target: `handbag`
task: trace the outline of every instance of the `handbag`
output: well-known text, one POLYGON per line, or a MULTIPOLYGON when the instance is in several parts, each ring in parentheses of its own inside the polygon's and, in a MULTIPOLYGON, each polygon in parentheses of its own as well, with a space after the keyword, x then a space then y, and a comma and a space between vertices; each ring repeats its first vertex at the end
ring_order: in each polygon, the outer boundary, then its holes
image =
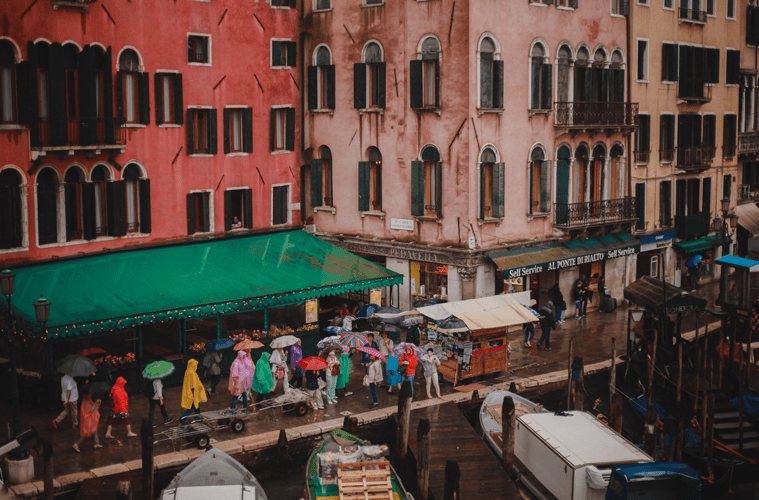
POLYGON ((365 387, 369 387, 370 386, 369 377, 368 375, 365 375, 363 379, 363 384, 365 387))
POLYGON ((403 364, 399 366, 398 372, 400 375, 405 377, 407 374, 407 365, 403 364))
POLYGON ((339 376, 340 374, 340 368, 338 365, 334 365, 331 371, 331 375, 334 376, 339 376))

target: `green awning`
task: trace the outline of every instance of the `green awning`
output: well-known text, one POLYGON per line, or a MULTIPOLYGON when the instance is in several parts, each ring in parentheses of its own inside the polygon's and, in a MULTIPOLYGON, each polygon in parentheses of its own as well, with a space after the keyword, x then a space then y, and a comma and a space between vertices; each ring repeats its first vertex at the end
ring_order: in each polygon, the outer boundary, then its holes
POLYGON ((689 241, 683 241, 674 243, 674 247, 688 254, 696 253, 701 251, 710 249, 718 246, 722 244, 722 240, 720 235, 712 235, 689 241))
POLYGON ((631 255, 638 253, 641 242, 628 233, 615 233, 596 237, 553 243, 488 255, 502 271, 503 279, 510 279, 518 277, 577 266, 582 264, 631 255))
MULTIPOLYGON (((13 297, 13 309, 33 326, 35 315, 32 303, 43 294, 51 303, 46 339, 51 339, 97 333, 182 318, 199 318, 234 312, 300 303, 312 298, 403 283, 402 276, 319 239, 301 230, 289 231, 155 248, 126 251, 16 268, 16 291, 13 297)), ((5 301, 0 301, 0 308, 5 307, 5 301)))

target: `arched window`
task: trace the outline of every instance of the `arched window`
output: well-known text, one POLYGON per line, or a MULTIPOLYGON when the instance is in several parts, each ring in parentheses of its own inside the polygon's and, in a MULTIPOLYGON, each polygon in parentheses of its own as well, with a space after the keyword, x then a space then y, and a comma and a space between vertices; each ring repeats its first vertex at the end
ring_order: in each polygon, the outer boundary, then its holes
POLYGON ((530 155, 529 169, 530 175, 530 204, 529 209, 531 214, 540 214, 550 212, 550 168, 551 162, 546 159, 546 155, 542 146, 539 145, 534 147, 530 155))
POLYGON ((359 109, 374 108, 385 109, 385 94, 386 64, 383 58, 383 50, 379 43, 375 41, 370 41, 364 47, 361 64, 354 64, 354 108, 359 109))
POLYGON ((0 171, 0 249, 8 249, 21 247, 23 243, 22 208, 21 193, 22 177, 15 169, 7 168, 4 170, 0 171))
POLYGON ((530 92, 531 96, 530 107, 531 110, 546 110, 551 109, 552 89, 552 66, 548 61, 546 48, 540 43, 535 43, 532 48, 530 56, 531 66, 531 87, 530 92))
POLYGON ((308 101, 309 109, 335 109, 335 67, 332 63, 332 55, 328 47, 324 45, 320 45, 315 50, 313 59, 314 65, 308 68, 309 90, 308 101))
POLYGON ((499 53, 495 40, 490 36, 486 36, 481 39, 479 46, 479 74, 480 108, 493 108, 498 109, 503 108, 503 96, 504 68, 503 61, 499 60, 499 53))
POLYGON ((92 207, 94 210, 94 236, 105 236, 107 232, 108 219, 106 193, 106 182, 110 180, 110 173, 106 167, 102 165, 98 165, 93 170, 91 175, 92 185, 92 192, 93 202, 92 207))
MULTIPOLYGON (((140 168, 134 164, 129 164, 123 169, 122 178, 125 183, 126 199, 125 210, 126 227, 119 228, 108 234, 122 235, 127 232, 132 233, 137 232, 145 234, 150 233, 152 229, 151 216, 150 189, 150 180, 143 177, 140 168)), ((114 191, 120 188, 115 187, 118 183, 114 183, 114 191)), ((117 204, 116 199, 113 204, 117 204)))
POLYGON ((52 168, 44 168, 37 176, 37 190, 36 195, 38 231, 38 241, 40 245, 57 243, 58 239, 58 230, 57 187, 57 177, 52 168))
POLYGON ((562 45, 558 52, 557 73, 557 101, 564 103, 569 102, 570 99, 569 94, 570 82, 571 52, 570 48, 566 45, 562 45))
POLYGON ((590 95, 587 100, 593 102, 609 102, 609 97, 608 76, 604 76, 608 70, 606 67, 606 51, 602 48, 598 48, 594 54, 594 59, 592 69, 590 75, 590 95))
POLYGON ((610 67, 611 73, 611 78, 609 83, 611 87, 609 93, 611 103, 612 102, 624 102, 625 81, 624 72, 624 60, 620 51, 616 50, 613 53, 610 67))
POLYGON ((329 207, 334 206, 333 190, 332 183, 332 155, 329 147, 323 146, 319 151, 320 158, 312 159, 310 172, 311 188, 311 203, 313 207, 329 207))
POLYGON ((419 59, 411 61, 410 67, 411 107, 415 109, 440 107, 439 85, 440 81, 440 46, 439 42, 435 37, 430 35, 423 39, 420 46, 419 59))
POLYGON ((607 187, 608 199, 617 199, 623 197, 624 189, 624 181, 626 177, 625 168, 625 161, 623 148, 619 144, 612 146, 610 153, 610 157, 609 172, 607 176, 607 187))
POLYGON ((581 47, 577 52, 574 74, 574 102, 586 102, 591 93, 588 87, 590 83, 589 68, 589 53, 585 47, 581 47))
POLYGON ((562 225, 568 223, 569 204, 570 168, 570 157, 571 153, 569 147, 563 145, 557 151, 556 174, 555 214, 556 225, 562 225))
MULTIPOLYGON (((79 120, 81 115, 80 111, 78 57, 79 53, 79 49, 74 43, 68 43, 63 46, 63 53, 62 64, 64 68, 65 115, 67 120, 62 131, 60 126, 53 128, 53 132, 59 131, 67 143, 79 144, 80 138, 80 131, 79 120)), ((56 121, 57 117, 54 116, 52 120, 56 121)))
POLYGON ((17 123, 16 108, 15 69, 16 60, 15 57, 15 48, 11 42, 7 40, 0 40, 0 123, 5 124, 17 123))
POLYGON ((582 203, 588 200, 586 191, 587 183, 588 157, 588 151, 585 145, 581 145, 576 149, 572 175, 573 185, 573 203, 582 203))
POLYGON ((126 123, 138 123, 145 124, 149 123, 148 109, 149 105, 147 101, 148 95, 148 81, 147 74, 140 74, 139 56, 133 49, 126 49, 119 55, 119 70, 117 76, 117 93, 119 117, 125 119, 126 123))
POLYGON ((442 164, 439 151, 435 146, 430 145, 423 148, 420 157, 421 161, 412 162, 412 215, 442 218, 442 164))
POLYGON ((65 186, 65 209, 66 231, 66 241, 78 240, 83 239, 84 235, 83 206, 83 194, 84 174, 78 167, 68 168, 64 178, 65 186))
POLYGON ((483 220, 490 218, 499 218, 504 216, 504 199, 505 181, 504 177, 505 171, 503 163, 497 163, 497 155, 495 151, 492 147, 485 147, 480 155, 480 177, 479 218, 483 220))
POLYGON ((605 184, 604 179, 605 174, 604 169, 606 154, 605 148, 599 144, 593 150, 593 158, 590 166, 589 179, 589 201, 597 201, 602 199, 603 195, 602 188, 605 184))

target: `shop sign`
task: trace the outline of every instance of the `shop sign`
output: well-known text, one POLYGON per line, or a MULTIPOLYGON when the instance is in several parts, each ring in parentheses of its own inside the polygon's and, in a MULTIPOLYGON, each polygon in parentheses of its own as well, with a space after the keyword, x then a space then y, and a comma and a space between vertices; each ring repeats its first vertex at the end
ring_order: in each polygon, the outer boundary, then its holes
POLYGON ((674 240, 677 236, 676 230, 671 232, 648 236, 641 238, 641 243, 640 252, 644 252, 671 247, 674 240))
POLYGON ((399 230, 414 231, 414 219, 409 219, 391 218, 391 229, 399 230))
POLYGON ((508 270, 504 278, 507 279, 512 279, 539 273, 564 269, 578 266, 584 264, 632 255, 636 254, 638 246, 611 250, 604 252, 599 252, 586 255, 568 258, 516 268, 508 270))
POLYGON ((306 308, 305 306, 306 313, 305 322, 306 324, 318 322, 318 299, 311 299, 306 301, 306 308))
POLYGON ((378 306, 381 306, 382 291, 378 288, 374 289, 371 289, 370 294, 370 304, 374 304, 378 306))
POLYGON ((646 252, 666 248, 672 247, 673 239, 668 239, 670 240, 659 241, 652 243, 645 244, 641 244, 640 252, 646 252))

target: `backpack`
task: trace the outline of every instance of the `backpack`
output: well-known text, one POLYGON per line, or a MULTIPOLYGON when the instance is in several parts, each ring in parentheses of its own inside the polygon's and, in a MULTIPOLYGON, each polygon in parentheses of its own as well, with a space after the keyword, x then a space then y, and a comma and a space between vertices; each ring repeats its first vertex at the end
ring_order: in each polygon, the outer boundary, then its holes
POLYGON ((210 353, 207 353, 203 359, 201 365, 203 368, 208 369, 212 367, 213 361, 212 357, 210 353))
POLYGON ((155 389, 152 381, 149 381, 146 385, 144 390, 143 391, 143 395, 148 398, 151 399, 155 396, 155 389))

